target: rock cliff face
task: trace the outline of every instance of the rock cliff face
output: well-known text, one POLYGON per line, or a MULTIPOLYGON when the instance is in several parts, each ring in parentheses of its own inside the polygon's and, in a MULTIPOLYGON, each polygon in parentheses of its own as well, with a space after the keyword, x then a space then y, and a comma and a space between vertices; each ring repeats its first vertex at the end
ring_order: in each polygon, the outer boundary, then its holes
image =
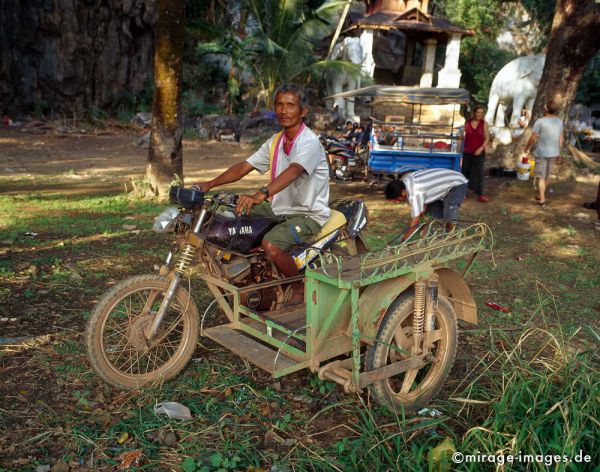
POLYGON ((126 93, 134 94, 139 93, 152 73, 153 47, 152 26, 156 20, 155 0, 0 0, 0 113, 14 113, 18 110, 41 108, 62 112, 115 105, 126 93))

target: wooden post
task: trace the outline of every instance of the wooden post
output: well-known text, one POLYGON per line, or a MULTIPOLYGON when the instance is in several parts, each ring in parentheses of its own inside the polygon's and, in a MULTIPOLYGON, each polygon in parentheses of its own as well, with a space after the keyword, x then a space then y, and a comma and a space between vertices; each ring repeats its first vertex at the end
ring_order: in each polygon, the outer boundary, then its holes
POLYGON ((327 56, 326 60, 330 60, 335 44, 339 36, 347 15, 349 8, 351 4, 351 0, 348 0, 341 15, 340 20, 337 27, 331 42, 327 56))

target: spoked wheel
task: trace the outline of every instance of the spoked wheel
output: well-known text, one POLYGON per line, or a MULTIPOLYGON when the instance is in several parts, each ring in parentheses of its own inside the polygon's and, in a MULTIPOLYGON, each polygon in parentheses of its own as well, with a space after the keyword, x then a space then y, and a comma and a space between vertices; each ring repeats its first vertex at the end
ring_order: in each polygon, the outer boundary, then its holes
POLYGON ((133 389, 146 384, 160 382, 174 377, 187 364, 193 353, 198 335, 198 314, 195 304, 185 289, 179 287, 161 324, 158 334, 152 339, 147 339, 144 333, 147 327, 151 324, 170 285, 170 279, 153 275, 146 275, 129 278, 115 286, 102 297, 95 306, 87 327, 86 340, 89 358, 94 368, 105 381, 121 389, 133 389))
MULTIPOLYGON (((425 337, 433 347, 429 348, 429 355, 426 355, 425 364, 418 368, 411 369, 394 376, 375 382, 371 387, 375 397, 379 403, 388 405, 392 410, 399 411, 403 408, 407 412, 412 412, 426 405, 441 389, 451 369, 455 358, 457 345, 457 334, 456 317, 453 307, 445 297, 439 296, 434 330, 425 337)), ((414 298, 413 294, 405 294, 396 299, 389 307, 381 323, 377 337, 379 341, 367 349, 366 371, 373 370, 410 358, 413 345, 413 308, 414 298)))

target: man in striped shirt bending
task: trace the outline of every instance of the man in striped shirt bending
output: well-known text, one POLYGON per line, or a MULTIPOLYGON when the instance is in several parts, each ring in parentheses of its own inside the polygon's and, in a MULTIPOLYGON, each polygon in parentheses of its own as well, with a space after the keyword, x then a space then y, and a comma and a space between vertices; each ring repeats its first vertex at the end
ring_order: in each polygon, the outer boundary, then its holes
MULTIPOLYGON (((423 214, 427 213, 436 218, 442 218, 448 220, 457 220, 459 213, 459 209, 466 195, 468 181, 461 173, 446 169, 427 169, 404 174, 399 181, 390 182, 385 190, 386 198, 409 202, 411 209, 411 218, 409 227, 401 240, 406 240, 413 234, 417 227, 423 214)), ((454 226, 450 221, 446 227, 450 230, 454 226)))

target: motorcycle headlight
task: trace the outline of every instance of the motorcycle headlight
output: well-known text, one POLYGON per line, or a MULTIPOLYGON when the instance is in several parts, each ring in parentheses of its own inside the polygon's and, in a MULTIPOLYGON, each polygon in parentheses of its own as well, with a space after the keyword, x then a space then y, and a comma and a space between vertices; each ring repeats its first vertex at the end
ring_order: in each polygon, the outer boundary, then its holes
POLYGON ((162 212, 155 220, 153 226, 153 231, 157 233, 163 233, 172 232, 175 228, 176 220, 180 212, 176 207, 169 207, 162 212))

